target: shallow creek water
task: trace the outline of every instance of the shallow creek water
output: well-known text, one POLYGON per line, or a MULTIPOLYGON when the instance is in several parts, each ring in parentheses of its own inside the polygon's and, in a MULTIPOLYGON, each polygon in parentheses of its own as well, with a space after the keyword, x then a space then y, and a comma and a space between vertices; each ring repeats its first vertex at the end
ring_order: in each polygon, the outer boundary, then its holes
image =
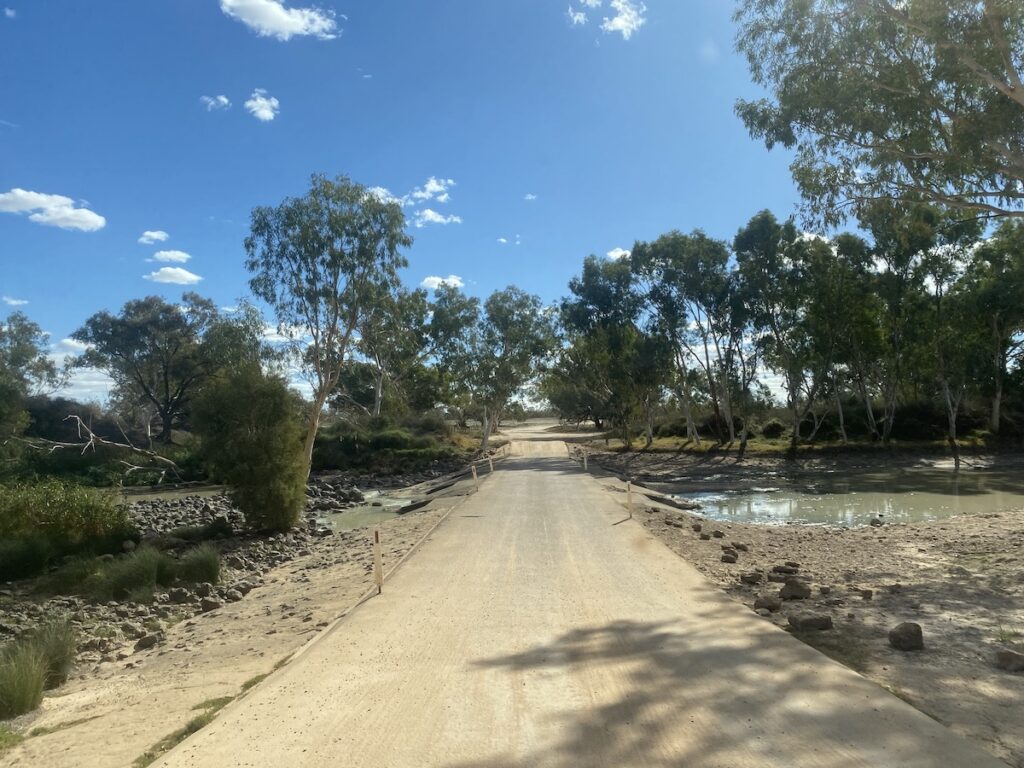
MULTIPOLYGON (((995 470, 966 470, 956 473, 951 469, 919 468, 863 472, 840 471, 788 476, 782 473, 769 473, 762 486, 724 490, 696 487, 685 492, 674 489, 677 498, 698 502, 701 506, 700 514, 711 519, 770 524, 805 523, 855 526, 868 524, 874 516, 890 523, 934 520, 960 514, 995 512, 1024 507, 1024 470, 1016 468, 995 470)), ((716 477, 709 477, 709 485, 714 486, 716 477)))

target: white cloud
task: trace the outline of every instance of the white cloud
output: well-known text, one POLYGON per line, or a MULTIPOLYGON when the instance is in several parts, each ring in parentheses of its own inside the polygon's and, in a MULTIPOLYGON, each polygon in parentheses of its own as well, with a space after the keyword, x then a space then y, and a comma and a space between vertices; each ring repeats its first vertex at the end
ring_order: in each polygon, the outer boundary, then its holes
POLYGON ((66 354, 72 354, 77 355, 89 349, 90 345, 72 338, 68 337, 55 344, 53 348, 55 352, 66 354))
POLYGON ((413 222, 416 228, 421 228, 428 224, 438 224, 442 225, 453 224, 462 224, 462 218, 456 215, 443 215, 429 208, 421 210, 414 213, 413 222))
POLYGON ((595 9, 601 7, 603 0, 581 0, 582 5, 588 8, 595 9))
POLYGON ((401 203, 403 202, 386 188, 379 186, 370 187, 367 191, 372 195, 378 198, 381 202, 388 203, 401 203))
POLYGON ((5 7, 4 12, 5 18, 12 19, 16 18, 16 12, 13 8, 5 7))
POLYGON ((227 96, 223 95, 210 96, 204 95, 200 97, 200 102, 206 107, 207 111, 211 111, 227 109, 231 108, 231 101, 227 96))
POLYGON ((191 285, 200 282, 203 278, 185 269, 178 267, 163 267, 142 277, 145 279, 155 282, 160 283, 182 285, 191 285))
POLYGON ((244 104, 245 108, 255 117, 259 120, 265 122, 273 120, 279 112, 280 104, 277 98, 268 95, 267 91, 263 89, 255 89, 250 97, 244 104))
POLYGON ((138 243, 146 245, 150 245, 159 242, 163 242, 169 239, 169 235, 167 232, 160 230, 145 230, 138 239, 138 243))
POLYGON ((438 179, 431 176, 422 187, 415 188, 405 199, 413 203, 435 200, 441 203, 445 203, 449 201, 450 197, 450 188, 457 184, 451 179, 438 179))
POLYGON ((420 286, 430 290, 435 290, 442 285, 446 285, 461 289, 464 285, 464 281, 460 276, 451 274, 446 277, 434 276, 429 276, 423 279, 420 286))
POLYGON ((620 32, 624 40, 629 40, 634 32, 646 23, 646 6, 641 2, 634 2, 634 0, 611 0, 611 7, 617 14, 612 18, 605 17, 600 28, 607 33, 620 32))
POLYGON ((26 300, 10 297, 5 295, 0 298, 4 304, 13 307, 23 306, 29 304, 28 300, 26 300))
POLYGON ((496 239, 499 244, 506 244, 509 242, 507 238, 503 237, 500 237, 496 239))
POLYGON ((314 8, 287 8, 281 0, 220 0, 221 10, 227 15, 242 22, 261 36, 272 37, 284 42, 295 36, 314 36, 322 40, 329 40, 338 37, 338 32, 333 11, 314 8))
POLYGON ((630 256, 631 251, 620 247, 617 247, 607 252, 606 256, 611 259, 619 259, 624 258, 630 256))
POLYGON ((70 198, 61 195, 43 194, 14 187, 10 192, 0 194, 0 212, 19 213, 29 213, 29 220, 44 225, 83 231, 95 231, 104 227, 106 223, 105 218, 84 207, 75 207, 75 202, 70 198))
POLYGON ((528 202, 531 202, 537 200, 537 195, 533 193, 528 193, 524 195, 524 200, 528 202))
POLYGON ((574 10, 572 6, 570 5, 567 11, 567 16, 572 26, 577 26, 586 24, 588 19, 585 12, 581 10, 574 10))
POLYGON ((162 250, 155 253, 151 261, 167 263, 186 263, 192 258, 190 254, 179 250, 162 250))
POLYGON ((699 50, 699 54, 702 59, 707 62, 716 62, 720 57, 721 53, 719 47, 714 41, 709 39, 703 42, 699 50))

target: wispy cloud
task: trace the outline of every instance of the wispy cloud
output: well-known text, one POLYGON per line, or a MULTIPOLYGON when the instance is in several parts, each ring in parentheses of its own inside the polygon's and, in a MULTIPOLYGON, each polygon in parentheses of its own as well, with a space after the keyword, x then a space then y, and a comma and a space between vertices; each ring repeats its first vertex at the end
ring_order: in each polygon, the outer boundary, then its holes
POLYGON ((638 29, 646 23, 646 15, 647 9, 644 3, 631 0, 611 0, 610 6, 615 13, 613 17, 605 17, 600 28, 607 33, 621 33, 624 40, 629 40, 638 29))
POLYGON ((145 230, 138 239, 138 243, 146 245, 150 245, 159 242, 163 242, 169 239, 169 235, 166 231, 160 230, 145 230))
POLYGON ((631 251, 620 247, 617 247, 607 252, 606 256, 611 259, 619 259, 631 256, 631 251))
POLYGON ((700 58, 709 63, 717 61, 721 55, 720 47, 712 40, 708 39, 703 42, 699 49, 700 58))
POLYGON ((509 242, 507 238, 503 237, 500 237, 496 239, 499 244, 506 244, 509 242))
POLYGON ((192 259, 191 255, 186 252, 178 250, 161 250, 154 254, 151 261, 167 263, 185 263, 192 259))
POLYGON ((446 285, 458 288, 464 287, 464 280, 458 275, 451 274, 446 277, 434 276, 428 276, 421 281, 420 286, 430 290, 435 290, 442 285, 446 285))
POLYGON ((15 307, 27 305, 29 303, 28 300, 21 299, 10 297, 5 295, 0 298, 7 306, 15 307))
POLYGON ((17 15, 16 10, 5 6, 4 11, 4 16, 9 19, 14 19, 17 15))
POLYGON ((142 277, 153 282, 168 284, 185 285, 192 285, 200 282, 203 278, 183 268, 177 267, 163 267, 142 277))
POLYGON ((433 200, 440 203, 447 203, 450 199, 450 189, 456 185, 455 181, 451 179, 441 179, 431 176, 422 187, 417 187, 404 199, 409 203, 413 204, 433 200))
POLYGON ((254 117, 263 122, 272 121, 276 117, 280 110, 280 104, 278 99, 269 95, 265 89, 255 89, 249 99, 245 101, 244 106, 254 117))
POLYGON ((538 199, 537 195, 533 193, 526 193, 523 199, 528 202, 534 201, 538 199))
POLYGON ((462 218, 457 215, 443 215, 429 208, 426 208, 415 212, 413 219, 414 227, 421 228, 429 224, 438 224, 442 225, 453 224, 462 224, 462 218))
POLYGON ((200 101, 205 107, 207 111, 225 110, 230 108, 232 104, 229 98, 225 95, 224 94, 213 96, 204 95, 200 97, 200 101))
POLYGON ((567 11, 567 16, 571 25, 573 26, 577 26, 586 24, 588 19, 585 11, 575 9, 570 5, 567 11))
POLYGON ((17 213, 28 213, 30 221, 48 226, 53 226, 64 229, 84 231, 94 231, 104 228, 107 219, 85 207, 77 207, 74 200, 65 196, 34 192, 18 188, 14 188, 8 192, 0 194, 0 212, 17 213))
POLYGON ((285 42, 296 36, 312 36, 322 40, 335 39, 339 34, 334 12, 313 7, 307 8, 289 8, 280 0, 221 0, 220 5, 222 11, 230 17, 240 21, 261 36, 272 37, 285 42))

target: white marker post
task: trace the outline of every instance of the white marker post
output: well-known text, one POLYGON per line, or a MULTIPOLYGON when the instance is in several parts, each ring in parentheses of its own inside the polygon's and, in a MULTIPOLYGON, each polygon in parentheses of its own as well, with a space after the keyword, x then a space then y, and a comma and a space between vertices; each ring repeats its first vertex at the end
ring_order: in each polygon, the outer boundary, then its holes
POLYGON ((631 520, 633 516, 633 504, 632 497, 631 482, 627 480, 626 486, 627 496, 627 501, 629 516, 631 520))
POLYGON ((493 459, 492 457, 488 457, 489 465, 489 469, 490 473, 494 473, 494 464, 493 459))
POLYGON ((471 467, 472 474, 474 481, 475 486, 478 491, 479 486, 478 473, 475 464, 472 464, 471 467))
POLYGON ((375 580, 378 590, 378 594, 382 594, 383 581, 382 558, 380 536, 379 529, 375 529, 373 543, 374 571, 375 580))
POLYGON ((585 447, 582 452, 583 458, 583 467, 584 471, 588 471, 588 453, 585 447))

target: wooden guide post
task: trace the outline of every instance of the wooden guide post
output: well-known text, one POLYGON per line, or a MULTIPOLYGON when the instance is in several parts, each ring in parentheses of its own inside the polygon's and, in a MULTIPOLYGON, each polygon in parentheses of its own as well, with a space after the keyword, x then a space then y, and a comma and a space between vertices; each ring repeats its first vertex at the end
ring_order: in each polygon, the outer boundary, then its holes
POLYGON ((472 464, 471 467, 472 474, 474 481, 475 486, 478 491, 479 486, 478 473, 475 464, 472 464))
POLYGON ((488 457, 489 465, 489 469, 490 473, 494 473, 494 464, 493 459, 492 457, 488 457))
POLYGON ((378 591, 378 595, 382 593, 383 581, 382 558, 380 536, 379 528, 374 530, 373 545, 374 569, 374 576, 378 591))
POLYGON ((583 467, 584 471, 588 471, 588 453, 586 448, 583 448, 582 452, 583 456, 583 467))
POLYGON ((628 510, 630 519, 632 519, 633 515, 633 505, 632 496, 631 481, 627 480, 626 485, 628 510))

